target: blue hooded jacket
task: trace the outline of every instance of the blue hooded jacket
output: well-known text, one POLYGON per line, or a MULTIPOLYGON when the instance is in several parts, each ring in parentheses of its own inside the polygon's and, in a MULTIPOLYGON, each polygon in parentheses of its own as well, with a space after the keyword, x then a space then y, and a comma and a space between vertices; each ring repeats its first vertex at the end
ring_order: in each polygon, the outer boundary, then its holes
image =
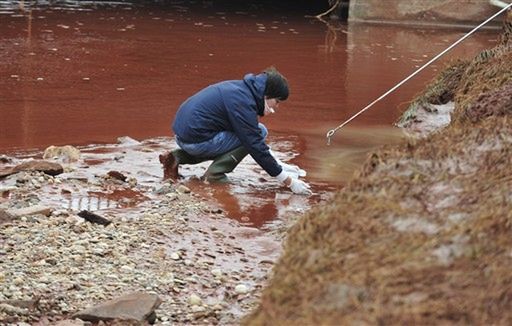
POLYGON ((265 144, 265 140, 258 126, 258 116, 264 116, 264 94, 267 77, 265 73, 256 75, 248 73, 243 80, 229 80, 210 85, 189 98, 181 105, 176 115, 173 125, 173 132, 185 143, 198 143, 213 138, 219 131, 233 131, 253 158, 269 175, 274 177, 281 173, 282 168, 269 152, 269 147, 265 144))

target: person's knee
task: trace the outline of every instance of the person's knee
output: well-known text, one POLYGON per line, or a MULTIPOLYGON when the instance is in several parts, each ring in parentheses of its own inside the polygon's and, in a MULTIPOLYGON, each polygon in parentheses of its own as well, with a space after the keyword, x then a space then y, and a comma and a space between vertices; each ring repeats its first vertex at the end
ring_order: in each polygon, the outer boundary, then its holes
POLYGON ((268 131, 266 127, 261 123, 259 123, 258 126, 260 129, 263 137, 266 138, 268 134, 268 131))

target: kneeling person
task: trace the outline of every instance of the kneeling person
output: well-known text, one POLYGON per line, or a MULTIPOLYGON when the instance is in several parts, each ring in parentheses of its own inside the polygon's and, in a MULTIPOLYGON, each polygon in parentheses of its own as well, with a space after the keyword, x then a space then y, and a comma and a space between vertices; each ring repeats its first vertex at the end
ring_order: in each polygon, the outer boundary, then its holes
POLYGON ((248 153, 267 173, 290 188, 294 193, 303 194, 312 194, 309 185, 297 177, 305 175, 305 172, 296 166, 285 164, 275 158, 265 142, 267 130, 263 124, 259 123, 258 118, 275 112, 279 107, 280 102, 286 100, 289 95, 288 81, 273 66, 258 75, 248 74, 242 80, 231 80, 221 82, 208 86, 186 100, 179 108, 172 127, 175 134, 176 141, 180 148, 159 156, 164 168, 164 179, 178 179, 178 164, 195 164, 208 160, 214 160, 205 173, 204 178, 211 182, 227 182, 226 174, 232 171, 248 153))

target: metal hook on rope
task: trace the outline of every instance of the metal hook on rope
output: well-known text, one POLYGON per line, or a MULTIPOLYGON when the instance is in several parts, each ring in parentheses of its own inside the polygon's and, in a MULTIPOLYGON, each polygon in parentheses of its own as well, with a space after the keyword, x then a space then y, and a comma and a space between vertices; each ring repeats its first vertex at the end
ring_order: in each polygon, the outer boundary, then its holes
POLYGON ((327 145, 330 145, 332 138, 337 131, 361 114, 370 108, 376 103, 388 95, 413 77, 442 56, 471 35, 476 31, 493 19, 495 18, 508 9, 512 7, 512 3, 506 6, 498 12, 477 26, 468 33, 462 37, 432 59, 396 85, 364 108, 352 116, 347 120, 335 128, 328 131, 326 135, 327 141, 327 145))

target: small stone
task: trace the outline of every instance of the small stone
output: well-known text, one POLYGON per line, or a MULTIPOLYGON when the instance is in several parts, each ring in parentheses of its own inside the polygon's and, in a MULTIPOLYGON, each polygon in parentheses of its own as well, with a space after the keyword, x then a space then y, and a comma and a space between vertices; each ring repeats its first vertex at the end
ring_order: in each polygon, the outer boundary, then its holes
POLYGON ((179 185, 177 189, 176 189, 179 193, 186 194, 191 192, 191 190, 187 187, 183 185, 179 185))
POLYGON ((178 195, 175 193, 168 193, 167 192, 166 197, 168 197, 170 201, 173 201, 178 199, 178 195))
POLYGON ((170 255, 171 259, 175 260, 179 260, 180 259, 180 255, 177 253, 175 252, 170 255))
POLYGON ((202 303, 202 301, 200 297, 195 294, 191 294, 189 298, 189 303, 193 306, 201 305, 202 303))
POLYGON ((25 207, 26 208, 12 209, 7 211, 8 214, 14 217, 18 217, 32 215, 41 214, 46 216, 50 216, 50 215, 53 210, 52 208, 40 205, 33 205, 35 206, 25 207))
POLYGON ((216 277, 221 277, 222 275, 222 271, 220 269, 216 268, 211 270, 212 275, 214 275, 216 277))
POLYGON ((129 266, 125 265, 123 266, 119 269, 122 269, 120 270, 126 273, 129 273, 133 271, 133 270, 134 269, 129 266))
POLYGON ((24 282, 23 278, 19 277, 16 277, 13 282, 16 285, 20 285, 24 283, 24 282))
POLYGON ((246 285, 242 284, 238 284, 235 288, 235 292, 238 294, 245 294, 249 292, 249 288, 246 285))
POLYGON ((195 305, 191 307, 192 312, 196 313, 200 312, 204 312, 206 309, 206 307, 195 305))

